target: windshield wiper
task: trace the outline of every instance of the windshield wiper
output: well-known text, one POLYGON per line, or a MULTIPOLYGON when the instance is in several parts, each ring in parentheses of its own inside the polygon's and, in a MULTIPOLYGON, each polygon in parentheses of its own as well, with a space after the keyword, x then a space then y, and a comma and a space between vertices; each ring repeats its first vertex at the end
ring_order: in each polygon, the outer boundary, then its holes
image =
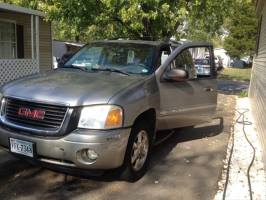
POLYGON ((78 69, 82 71, 88 72, 88 70, 86 68, 73 65, 66 65, 68 66, 64 66, 60 68, 67 68, 78 69))
POLYGON ((129 76, 130 76, 130 74, 124 71, 118 69, 112 68, 91 68, 91 70, 98 71, 105 71, 119 73, 129 76))

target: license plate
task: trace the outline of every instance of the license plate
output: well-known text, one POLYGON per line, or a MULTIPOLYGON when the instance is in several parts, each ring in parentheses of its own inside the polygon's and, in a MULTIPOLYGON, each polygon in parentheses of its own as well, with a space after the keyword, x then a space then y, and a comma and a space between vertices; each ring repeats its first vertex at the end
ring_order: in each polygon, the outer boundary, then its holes
POLYGON ((23 155, 34 158, 33 149, 33 143, 17 139, 11 138, 10 139, 10 151, 14 153, 23 155))

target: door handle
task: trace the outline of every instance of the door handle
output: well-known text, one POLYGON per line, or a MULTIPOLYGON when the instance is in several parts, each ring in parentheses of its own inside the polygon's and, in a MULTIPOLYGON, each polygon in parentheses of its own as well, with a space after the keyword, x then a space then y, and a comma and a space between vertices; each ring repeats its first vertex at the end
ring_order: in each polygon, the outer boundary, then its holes
POLYGON ((210 87, 206 87, 205 89, 204 87, 204 91, 210 92, 214 91, 214 89, 210 87))

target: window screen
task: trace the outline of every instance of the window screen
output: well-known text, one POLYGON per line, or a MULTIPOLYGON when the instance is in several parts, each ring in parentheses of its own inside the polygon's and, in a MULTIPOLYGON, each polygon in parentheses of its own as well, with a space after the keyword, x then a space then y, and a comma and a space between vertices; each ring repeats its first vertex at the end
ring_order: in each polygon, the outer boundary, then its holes
POLYGON ((17 56, 17 52, 16 35, 16 25, 13 23, 2 21, 0 21, 0 59, 5 59, 16 58, 17 56))

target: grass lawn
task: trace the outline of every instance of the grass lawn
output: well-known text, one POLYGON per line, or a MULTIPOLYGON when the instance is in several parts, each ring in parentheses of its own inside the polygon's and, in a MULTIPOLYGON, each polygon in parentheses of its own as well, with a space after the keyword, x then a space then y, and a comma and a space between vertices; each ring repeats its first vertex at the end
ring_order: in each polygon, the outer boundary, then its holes
POLYGON ((228 80, 245 81, 250 81, 251 72, 251 68, 240 69, 238 68, 226 68, 219 74, 219 78, 222 79, 228 80))

